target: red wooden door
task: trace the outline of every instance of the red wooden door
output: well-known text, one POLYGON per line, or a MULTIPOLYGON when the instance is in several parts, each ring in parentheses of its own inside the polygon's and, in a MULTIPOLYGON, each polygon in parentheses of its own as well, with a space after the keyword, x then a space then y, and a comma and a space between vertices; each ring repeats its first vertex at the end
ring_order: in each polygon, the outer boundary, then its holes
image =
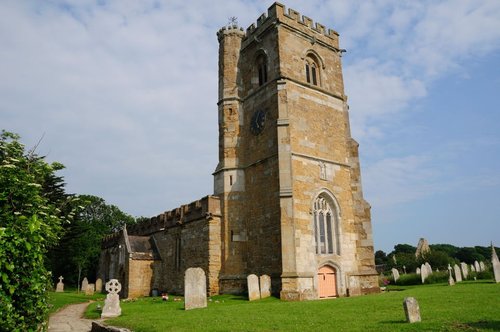
POLYGON ((336 272, 334 268, 329 266, 324 266, 319 269, 318 274, 318 280, 319 296, 320 298, 335 297, 337 296, 336 272))

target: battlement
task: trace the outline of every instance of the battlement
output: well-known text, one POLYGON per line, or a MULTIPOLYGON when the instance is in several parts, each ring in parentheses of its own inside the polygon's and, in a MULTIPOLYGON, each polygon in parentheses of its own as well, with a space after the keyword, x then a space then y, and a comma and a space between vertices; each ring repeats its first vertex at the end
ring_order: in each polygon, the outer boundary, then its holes
POLYGON ((219 198, 215 196, 205 196, 204 198, 181 206, 153 217, 146 221, 127 227, 128 234, 133 235, 138 235, 143 236, 148 235, 165 230, 165 229, 177 226, 182 224, 201 219, 208 219, 215 215, 216 216, 220 216, 221 212, 219 198))
POLYGON ((276 2, 268 8, 267 16, 264 12, 257 20, 256 24, 251 24, 246 30, 245 40, 251 37, 263 27, 274 22, 281 22, 300 28, 307 28, 314 32, 331 39, 337 40, 339 35, 334 29, 328 29, 322 24, 315 22, 310 18, 301 14, 297 11, 290 8, 287 11, 283 4, 276 2))

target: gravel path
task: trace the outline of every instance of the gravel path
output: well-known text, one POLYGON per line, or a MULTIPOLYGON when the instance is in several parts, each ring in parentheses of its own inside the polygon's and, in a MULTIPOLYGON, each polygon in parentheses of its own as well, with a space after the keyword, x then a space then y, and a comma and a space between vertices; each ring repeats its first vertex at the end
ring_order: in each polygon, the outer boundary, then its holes
POLYGON ((87 302, 85 303, 75 304, 69 305, 49 317, 49 332, 90 332, 92 324, 92 320, 83 319, 83 314, 87 307, 91 302, 87 302))

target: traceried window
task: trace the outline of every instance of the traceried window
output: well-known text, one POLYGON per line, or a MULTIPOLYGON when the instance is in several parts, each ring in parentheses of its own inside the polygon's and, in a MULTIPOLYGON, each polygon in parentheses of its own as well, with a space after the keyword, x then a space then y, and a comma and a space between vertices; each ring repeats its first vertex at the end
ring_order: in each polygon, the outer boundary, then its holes
POLYGON ((314 222, 314 231, 316 243, 316 254, 340 254, 339 247, 339 243, 338 224, 335 212, 329 202, 324 196, 320 195, 315 201, 313 214, 314 222))
POLYGON ((267 82, 267 63, 265 55, 262 54, 257 57, 256 66, 257 64, 258 78, 259 86, 261 86, 265 83, 267 82))
POLYGON ((309 55, 306 59, 305 64, 305 70, 307 84, 308 83, 315 85, 319 85, 319 66, 317 65, 317 61, 310 56, 309 55))

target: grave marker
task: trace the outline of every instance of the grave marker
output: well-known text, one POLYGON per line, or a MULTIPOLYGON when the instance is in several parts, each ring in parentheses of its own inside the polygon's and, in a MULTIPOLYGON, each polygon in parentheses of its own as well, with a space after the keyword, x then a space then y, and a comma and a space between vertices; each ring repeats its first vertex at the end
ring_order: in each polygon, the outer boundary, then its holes
POLYGON ((196 268, 188 268, 185 273, 184 286, 184 294, 185 298, 184 309, 189 310, 199 308, 203 308, 207 307, 207 299, 206 276, 204 270, 198 267, 196 268))
POLYGON ((62 281, 64 279, 61 275, 59 278, 59 281, 56 286, 56 292, 64 292, 64 285, 62 281))
POLYGON ((108 292, 102 312, 101 318, 108 318, 117 317, 121 315, 121 310, 119 298, 119 293, 121 289, 121 285, 117 279, 112 279, 106 283, 105 287, 107 292, 108 292))
POLYGON ((259 279, 260 283, 260 298, 266 298, 271 296, 271 280, 270 276, 266 275, 262 275, 259 279))
POLYGON ((260 299, 259 279, 258 278, 255 274, 251 274, 247 276, 247 280, 248 292, 249 301, 257 300, 260 299))
POLYGON ((457 264, 455 264, 453 270, 454 268, 455 278, 456 282, 462 282, 462 277, 461 270, 457 264))
POLYGON ((404 309, 406 318, 406 321, 410 323, 420 322, 421 320, 420 312, 418 303, 416 299, 412 297, 408 297, 404 299, 403 304, 404 309))

